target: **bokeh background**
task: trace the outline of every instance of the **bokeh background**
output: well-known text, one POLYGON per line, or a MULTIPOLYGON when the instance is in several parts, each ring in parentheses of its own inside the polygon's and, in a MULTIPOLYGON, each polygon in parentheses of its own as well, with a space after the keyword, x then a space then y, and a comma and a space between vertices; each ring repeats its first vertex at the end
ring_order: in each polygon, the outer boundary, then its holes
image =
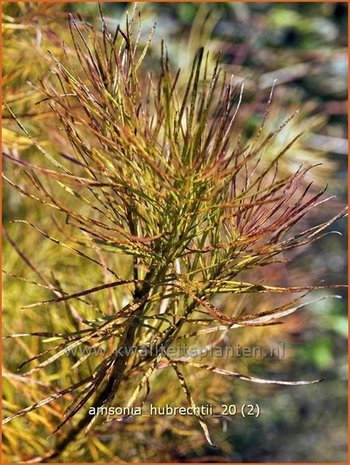
MULTIPOLYGON (((293 170, 302 161, 322 163, 314 172, 314 190, 328 185, 328 194, 336 196, 309 222, 326 220, 346 204, 347 190, 347 3, 184 3, 138 4, 146 32, 157 22, 148 65, 150 69, 157 67, 161 38, 165 39, 174 69, 188 67, 197 48, 203 44, 215 55, 221 52, 224 69, 239 83, 244 81, 245 93, 239 117, 244 137, 248 138, 263 117, 272 84, 278 79, 267 124, 268 129, 276 127, 299 107, 300 111, 289 131, 305 131, 304 138, 286 157, 284 170, 293 170)), ((236 382, 220 386, 206 374, 192 380, 199 385, 206 384, 206 400, 219 399, 234 403, 259 403, 262 412, 259 418, 233 417, 226 422, 213 422, 217 449, 207 445, 199 433, 196 437, 186 425, 169 424, 160 431, 145 428, 145 434, 131 427, 106 433, 97 454, 88 449, 79 451, 82 460, 93 461, 148 461, 224 462, 346 462, 347 455, 347 292, 336 290, 343 298, 322 301, 287 319, 279 330, 257 330, 248 336, 243 331, 236 333, 239 344, 286 345, 286 358, 236 360, 236 367, 264 377, 273 376, 297 379, 326 378, 322 383, 306 387, 273 388, 236 382), (122 438, 124 445, 111 447, 115 437, 122 438)), ((100 24, 96 3, 72 3, 42 6, 28 3, 4 4, 4 96, 11 107, 36 137, 42 137, 43 120, 48 116, 39 112, 33 104, 37 91, 28 84, 49 71, 44 56, 47 47, 59 48, 58 38, 67 35, 66 12, 80 13, 90 23, 100 24)), ((271 279, 281 284, 345 283, 347 279, 346 240, 346 219, 332 227, 343 234, 327 236, 295 257, 287 272, 282 266, 271 270, 271 279)), ((31 302, 35 294, 28 284, 4 276, 4 333, 20 332, 25 326, 38 324, 55 325, 48 314, 38 316, 19 314, 18 295, 31 302)), ((26 251, 39 245, 38 237, 29 235, 17 225, 10 225, 10 219, 41 215, 8 186, 4 186, 4 225, 26 251)), ((32 455, 31 440, 38 435, 38 453, 45 444, 45 422, 16 421, 11 432, 16 438, 5 442, 5 452, 12 462, 32 455)), ((4 346, 5 394, 12 409, 29 399, 22 394, 12 375, 25 354, 35 351, 35 347, 15 346, 11 340, 4 346)), ((28 155, 33 148, 5 111, 4 116, 4 146, 28 155)), ((124 22, 125 12, 134 6, 126 3, 103 3, 103 9, 108 26, 112 29, 124 22)), ((4 269, 26 275, 25 267, 6 241, 4 247, 4 269)), ((166 379, 160 379, 164 398, 172 399, 166 379)), ((43 245, 37 255, 43 263, 48 253, 43 245)), ((50 248, 50 263, 57 263, 57 257, 50 248)), ((9 174, 16 179, 20 174, 8 167, 9 174)), ((56 143, 53 135, 50 145, 56 143)))

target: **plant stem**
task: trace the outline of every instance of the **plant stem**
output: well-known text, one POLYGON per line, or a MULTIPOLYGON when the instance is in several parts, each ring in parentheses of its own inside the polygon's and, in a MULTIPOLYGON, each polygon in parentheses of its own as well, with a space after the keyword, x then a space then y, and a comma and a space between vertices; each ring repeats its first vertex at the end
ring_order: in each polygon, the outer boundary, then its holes
MULTIPOLYGON (((122 353, 116 352, 115 360, 113 364, 113 368, 108 381, 103 390, 99 393, 92 406, 95 410, 103 405, 107 402, 111 402, 117 393, 125 372, 130 355, 132 353, 131 348, 133 347, 135 332, 137 328, 139 319, 147 302, 147 298, 142 305, 137 310, 129 319, 123 336, 119 343, 119 347, 123 348, 122 353)), ((91 420, 91 416, 88 410, 82 419, 70 431, 56 446, 54 451, 45 457, 41 458, 40 462, 45 462, 59 457, 69 444, 73 442, 79 433, 88 425, 91 420)), ((150 290, 150 286, 146 281, 141 290, 136 290, 134 294, 135 300, 146 298, 150 290)))

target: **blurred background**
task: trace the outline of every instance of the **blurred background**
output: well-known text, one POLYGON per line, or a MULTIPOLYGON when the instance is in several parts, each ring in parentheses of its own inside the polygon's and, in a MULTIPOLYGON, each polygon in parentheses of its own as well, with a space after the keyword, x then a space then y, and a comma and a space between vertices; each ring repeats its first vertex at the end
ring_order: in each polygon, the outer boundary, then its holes
MULTIPOLYGON (((147 65, 151 71, 157 67, 161 39, 165 39, 173 68, 186 69, 199 46, 203 45, 216 57, 220 52, 224 70, 239 83, 244 82, 245 90, 239 119, 243 137, 247 139, 263 118, 272 85, 278 79, 265 131, 278 127, 290 114, 300 109, 286 135, 282 132, 275 144, 283 145, 293 132, 305 131, 305 135, 291 150, 285 159, 283 169, 293 171, 302 162, 323 163, 313 171, 313 190, 328 186, 327 193, 335 197, 306 221, 309 226, 335 215, 347 202, 347 3, 188 3, 137 4, 142 16, 144 33, 140 41, 147 41, 149 31, 156 21, 156 29, 147 65)), ((280 359, 238 359, 234 364, 237 369, 267 378, 303 379, 326 378, 322 383, 305 387, 271 387, 239 382, 218 384, 219 379, 202 373, 193 379, 194 388, 205 401, 260 404, 261 414, 258 418, 233 417, 224 422, 214 420, 210 426, 217 448, 208 447, 199 432, 194 435, 189 426, 173 419, 163 420, 163 426, 144 424, 142 430, 127 425, 98 438, 97 455, 80 447, 79 458, 89 461, 131 461, 238 462, 345 462, 347 457, 347 292, 329 290, 315 295, 334 293, 343 296, 342 300, 331 299, 309 306, 301 313, 290 316, 279 329, 256 328, 248 336, 243 329, 234 334, 241 345, 285 345, 285 357, 280 359), (114 445, 115 434, 124 441, 114 445)), ((78 13, 93 24, 100 25, 98 6, 94 3, 39 4, 15 3, 4 4, 4 95, 8 104, 38 138, 43 137, 42 123, 47 117, 35 109, 36 89, 28 84, 49 71, 45 55, 47 47, 60 49, 60 39, 69 41, 66 12, 78 13)), ((280 284, 342 284, 347 283, 346 218, 331 226, 343 235, 331 234, 296 254, 287 272, 282 265, 269 270, 270 280, 280 284)), ((35 292, 27 284, 4 276, 4 333, 18 332, 27 317, 27 324, 40 323, 55 326, 48 315, 34 316, 28 313, 21 322, 13 310, 21 293, 29 303, 35 292)), ((27 235, 18 226, 8 224, 11 219, 38 215, 29 204, 4 185, 4 225, 24 248, 30 249, 37 240, 27 235)), ((7 458, 17 461, 20 447, 25 457, 31 455, 31 434, 42 436, 40 444, 45 445, 45 424, 23 421, 15 424, 12 434, 20 435, 18 441, 5 443, 7 458), (27 437, 18 431, 28 427, 27 437)), ((18 153, 29 153, 33 148, 5 111, 4 116, 4 146, 18 153)), ((102 7, 111 31, 124 22, 126 11, 131 11, 134 5, 125 3, 104 3, 102 7)), ((4 268, 20 275, 25 273, 24 266, 6 242, 4 248, 4 268)), ((14 372, 22 357, 8 357, 5 345, 4 360, 6 372, 14 372)), ((172 398, 168 390, 169 380, 159 377, 158 390, 165 399, 172 398)), ((17 389, 14 378, 5 374, 10 403, 17 404, 11 390, 17 389)), ((13 180, 20 174, 11 168, 7 169, 13 180)), ((36 349, 21 347, 26 354, 36 349)), ((50 255, 52 263, 57 263, 57 256, 50 255)), ((56 143, 53 133, 49 144, 56 143)), ((9 341, 8 351, 15 347, 9 341)), ((46 258, 42 249, 42 261, 46 258)), ((234 305, 228 300, 225 305, 234 305)))

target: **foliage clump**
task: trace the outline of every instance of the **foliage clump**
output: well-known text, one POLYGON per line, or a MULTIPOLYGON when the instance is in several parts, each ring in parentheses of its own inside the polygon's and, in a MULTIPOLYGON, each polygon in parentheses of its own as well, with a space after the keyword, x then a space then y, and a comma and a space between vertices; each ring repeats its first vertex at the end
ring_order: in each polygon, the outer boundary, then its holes
MULTIPOLYGON (((67 312, 67 331, 60 333, 54 331, 36 332, 31 335, 50 340, 54 344, 24 364, 44 358, 22 376, 50 369, 61 358, 73 359, 72 354, 87 346, 89 350, 71 365, 77 379, 66 387, 5 419, 9 421, 72 393, 73 398, 55 432, 59 430, 77 415, 77 421, 42 460, 51 460, 59 456, 82 430, 88 431, 101 420, 88 412, 88 405, 103 407, 123 399, 127 407, 144 400, 152 389, 151 377, 166 368, 174 371, 189 404, 195 404, 185 374, 186 367, 258 383, 301 384, 306 382, 265 380, 212 365, 196 363, 189 357, 168 357, 167 348, 194 338, 209 344, 212 333, 228 334, 229 330, 274 324, 281 318, 304 306, 301 300, 313 287, 282 287, 254 280, 255 271, 285 260, 285 253, 319 239, 325 231, 343 212, 323 224, 296 230, 306 214, 326 201, 323 191, 309 194, 311 184, 306 182, 311 166, 301 166, 292 174, 279 171, 279 161, 301 134, 296 135, 272 157, 266 154, 281 131, 287 131, 292 116, 268 135, 263 130, 272 98, 272 91, 261 126, 246 144, 242 142, 234 124, 243 98, 243 86, 238 86, 220 70, 219 59, 212 70, 204 48, 199 49, 193 61, 185 89, 178 86, 179 73, 171 70, 166 48, 162 43, 159 72, 148 72, 144 62, 152 36, 142 50, 138 45, 141 30, 136 28, 133 18, 111 35, 102 17, 102 35, 79 18, 69 18, 73 49, 60 60, 52 53, 52 78, 41 80, 41 105, 47 105, 51 116, 59 122, 61 147, 51 150, 35 139, 19 119, 18 124, 42 157, 36 163, 16 156, 9 150, 4 153, 5 160, 20 166, 26 176, 24 185, 17 185, 5 176, 6 180, 22 194, 57 213, 57 235, 36 224, 21 220, 44 237, 80 259, 80 274, 95 268, 103 275, 103 282, 92 282, 89 288, 79 288, 79 276, 64 276, 64 283, 39 271, 8 235, 8 240, 36 274, 41 286, 51 293, 51 297, 26 307, 45 307, 52 312, 64 306, 67 312), (212 301, 222 294, 237 295, 250 294, 298 294, 282 305, 257 312, 227 313, 212 301), (93 350, 105 347, 103 359, 96 360, 93 350), (129 349, 150 348, 149 354, 129 349), (69 291, 71 280, 76 290, 69 291)), ((209 444, 211 440, 205 421, 197 416, 209 444)))

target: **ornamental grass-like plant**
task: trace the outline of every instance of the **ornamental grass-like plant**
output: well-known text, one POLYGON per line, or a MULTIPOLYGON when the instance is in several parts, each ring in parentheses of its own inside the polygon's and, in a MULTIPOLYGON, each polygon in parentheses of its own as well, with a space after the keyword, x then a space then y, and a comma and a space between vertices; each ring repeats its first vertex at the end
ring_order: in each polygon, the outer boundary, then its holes
MULTIPOLYGON (((344 210, 324 223, 303 228, 305 215, 329 200, 322 191, 315 194, 307 180, 312 165, 301 165, 291 174, 279 170, 279 162, 302 134, 296 134, 274 154, 276 139, 294 118, 294 113, 280 126, 268 133, 264 128, 273 96, 272 88, 261 125, 248 141, 242 141, 234 123, 245 93, 220 68, 219 59, 211 68, 207 52, 201 47, 195 55, 185 88, 178 88, 179 71, 173 73, 165 44, 161 44, 159 68, 151 72, 146 64, 152 32, 144 49, 138 46, 141 30, 137 26, 135 16, 127 20, 125 29, 119 27, 111 35, 102 16, 102 34, 78 17, 69 17, 72 48, 59 59, 50 51, 51 77, 43 79, 37 87, 42 96, 38 103, 59 127, 55 146, 40 143, 8 104, 7 110, 37 152, 35 162, 19 155, 9 147, 3 154, 6 165, 20 168, 21 182, 17 183, 5 174, 5 180, 38 208, 50 213, 54 227, 49 228, 26 219, 16 220, 62 251, 49 259, 60 263, 54 274, 37 266, 34 255, 23 251, 20 245, 5 231, 6 239, 37 277, 31 281, 45 294, 42 300, 26 305, 26 309, 57 313, 56 319, 64 330, 57 331, 53 324, 32 333, 12 334, 10 338, 39 338, 38 352, 21 364, 21 380, 29 380, 44 372, 49 374, 45 389, 51 389, 51 394, 4 418, 7 423, 66 397, 70 401, 65 411, 54 409, 56 441, 48 452, 34 461, 55 461, 80 435, 118 420, 97 414, 99 408, 120 405, 131 407, 145 402, 165 370, 173 371, 186 400, 191 407, 196 404, 187 375, 196 371, 254 383, 285 385, 307 384, 319 381, 292 381, 263 379, 216 365, 194 361, 194 356, 170 356, 169 349, 197 341, 204 351, 219 344, 236 329, 273 325, 307 304, 303 299, 315 286, 283 287, 260 281, 261 271, 276 263, 286 262, 294 250, 321 238, 333 222, 344 215, 344 210), (219 306, 222 293, 236 299, 247 293, 253 303, 259 295, 284 295, 283 303, 256 311, 246 302, 246 308, 229 312, 219 306), (59 360, 69 368, 62 387, 57 387, 59 360)), ((198 414, 197 419, 209 444, 215 443, 203 418, 198 414)))

